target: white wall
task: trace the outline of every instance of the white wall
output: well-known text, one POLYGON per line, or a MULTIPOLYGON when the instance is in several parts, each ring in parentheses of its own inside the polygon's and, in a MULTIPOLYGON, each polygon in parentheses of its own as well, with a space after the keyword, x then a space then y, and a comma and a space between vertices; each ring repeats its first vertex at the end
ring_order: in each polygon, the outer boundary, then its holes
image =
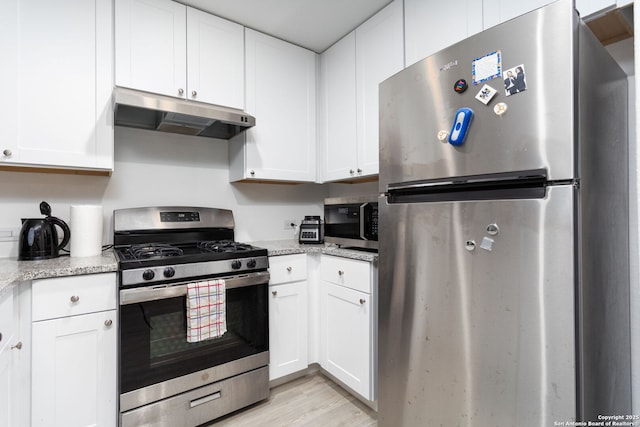
MULTIPOLYGON (((328 190, 328 186, 315 184, 288 185, 240 183, 230 184, 228 178, 228 141, 217 140, 115 127, 115 170, 111 177, 16 172, 0 172, 0 228, 19 228, 21 217, 41 217, 38 205, 44 199, 50 204, 54 215, 68 222, 70 206, 74 204, 103 204, 105 218, 104 243, 112 242, 112 213, 114 209, 141 206, 175 205, 220 207, 233 210, 236 223, 236 239, 240 241, 272 240, 293 238, 293 230, 284 230, 284 220, 289 219, 301 220, 305 215, 322 215, 323 200, 328 190)), ((0 242, 0 257, 17 256, 17 242, 0 242)))

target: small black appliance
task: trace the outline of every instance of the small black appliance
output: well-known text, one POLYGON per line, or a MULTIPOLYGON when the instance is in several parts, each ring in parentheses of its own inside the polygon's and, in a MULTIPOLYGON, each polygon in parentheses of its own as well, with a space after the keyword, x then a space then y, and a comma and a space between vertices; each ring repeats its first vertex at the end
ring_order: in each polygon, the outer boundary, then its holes
POLYGON ((70 230, 67 224, 62 220, 56 217, 51 217, 51 207, 46 201, 40 202, 40 211, 46 218, 38 218, 22 219, 22 225, 19 238, 19 260, 41 260, 59 257, 59 250, 63 248, 69 241, 70 237, 70 230), (62 229, 63 233, 63 239, 59 243, 56 225, 62 229))
POLYGON ((320 216, 306 216, 301 222, 299 233, 299 243, 315 244, 319 244, 324 242, 324 236, 323 223, 320 216))

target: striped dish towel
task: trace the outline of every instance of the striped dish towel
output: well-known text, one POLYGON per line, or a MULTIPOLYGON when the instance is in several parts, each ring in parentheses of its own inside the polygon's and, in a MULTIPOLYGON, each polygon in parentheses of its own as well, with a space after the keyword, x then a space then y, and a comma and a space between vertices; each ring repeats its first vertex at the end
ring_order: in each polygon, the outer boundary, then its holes
POLYGON ((209 339, 221 337, 227 330, 226 325, 225 284, 224 280, 209 280, 205 281, 197 282, 187 284, 187 297, 186 301, 187 315, 187 342, 197 342, 209 339))

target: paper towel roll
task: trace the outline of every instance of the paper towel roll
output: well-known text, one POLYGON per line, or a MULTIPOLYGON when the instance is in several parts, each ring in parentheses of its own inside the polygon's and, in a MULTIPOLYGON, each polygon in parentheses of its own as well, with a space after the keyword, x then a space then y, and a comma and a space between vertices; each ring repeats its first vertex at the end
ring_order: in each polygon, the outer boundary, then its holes
POLYGON ((83 257, 99 255, 102 251, 103 229, 103 207, 99 205, 72 205, 70 209, 70 227, 71 231, 70 244, 70 257, 83 257))

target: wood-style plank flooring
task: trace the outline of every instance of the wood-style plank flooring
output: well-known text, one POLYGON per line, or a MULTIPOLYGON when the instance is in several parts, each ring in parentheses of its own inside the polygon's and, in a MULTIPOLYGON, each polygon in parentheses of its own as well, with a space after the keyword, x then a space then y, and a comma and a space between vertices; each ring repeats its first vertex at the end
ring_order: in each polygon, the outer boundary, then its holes
POLYGON ((295 380, 272 389, 269 398, 250 407, 227 416, 213 423, 210 427, 257 427, 336 427, 340 426, 349 427, 373 427, 377 426, 376 412, 368 407, 320 373, 316 373, 295 380))

